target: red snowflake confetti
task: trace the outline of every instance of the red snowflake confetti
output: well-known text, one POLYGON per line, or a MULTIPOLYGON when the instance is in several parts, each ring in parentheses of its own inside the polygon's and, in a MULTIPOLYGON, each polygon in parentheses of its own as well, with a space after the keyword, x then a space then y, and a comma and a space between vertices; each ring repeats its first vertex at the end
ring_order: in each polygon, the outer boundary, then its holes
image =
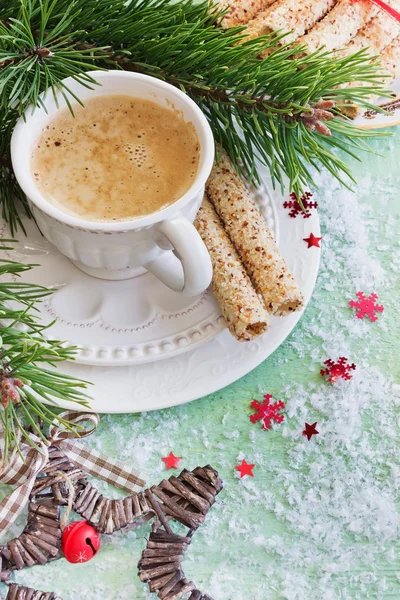
POLYGON ((250 406, 254 409, 254 414, 250 415, 250 421, 253 423, 260 421, 263 429, 270 429, 272 422, 281 423, 284 421, 284 416, 278 413, 285 408, 284 401, 280 400, 272 404, 270 402, 272 399, 272 395, 266 393, 262 402, 255 400, 252 401, 250 406))
POLYGON ((347 358, 341 356, 336 363, 331 359, 326 360, 324 363, 327 369, 321 369, 320 374, 326 377, 328 382, 329 381, 333 383, 340 378, 345 380, 349 380, 353 377, 349 372, 356 369, 356 365, 354 363, 350 364, 347 363, 347 358))
POLYGON ((316 429, 317 422, 316 422, 311 425, 307 423, 305 423, 305 428, 302 433, 303 436, 306 436, 309 442, 313 435, 318 435, 319 433, 316 429))
POLYGON ((253 470, 255 466, 255 464, 250 464, 246 462, 247 461, 243 459, 241 465, 234 466, 236 467, 234 468, 240 472, 240 478, 242 478, 247 475, 254 477, 253 470))
POLYGON ((173 452, 170 452, 168 456, 161 459, 165 464, 166 468, 166 470, 168 470, 172 468, 179 468, 178 464, 182 457, 180 457, 174 456, 173 452))
POLYGON ((351 300, 348 305, 352 308, 357 309, 356 317, 363 320, 366 315, 372 322, 377 321, 378 318, 376 314, 378 312, 382 313, 384 311, 384 307, 375 303, 379 296, 374 293, 367 298, 363 292, 358 292, 356 295, 358 299, 357 301, 351 300))
POLYGON ((314 208, 318 208, 317 202, 311 202, 312 194, 309 192, 305 192, 305 194, 301 197, 300 202, 293 191, 290 195, 291 201, 285 201, 283 205, 284 208, 290 208, 289 216, 292 218, 296 218, 300 214, 302 214, 303 218, 307 218, 311 217, 311 213, 310 209, 314 208), (301 205, 302 202, 304 209, 304 211, 301 205))
POLYGON ((317 237, 312 233, 311 232, 309 238, 303 238, 304 241, 307 242, 308 246, 308 248, 310 248, 314 246, 320 248, 320 242, 322 239, 322 237, 317 237))

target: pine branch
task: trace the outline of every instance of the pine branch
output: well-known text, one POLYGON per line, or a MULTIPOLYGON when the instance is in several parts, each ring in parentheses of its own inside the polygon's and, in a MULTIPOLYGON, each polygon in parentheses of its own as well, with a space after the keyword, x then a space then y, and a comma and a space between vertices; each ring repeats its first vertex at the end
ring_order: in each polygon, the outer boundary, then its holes
MULTIPOLYGON (((21 115, 30 103, 41 105, 39 96, 46 88, 59 89, 70 102, 69 90, 63 89, 62 79, 71 76, 89 87, 96 84, 86 72, 94 68, 121 68, 153 75, 177 86, 193 98, 208 117, 216 139, 227 151, 236 167, 257 181, 257 157, 269 167, 273 180, 281 184, 289 177, 291 189, 299 196, 312 179, 310 168, 328 168, 336 178, 352 177, 348 167, 332 150, 341 148, 353 155, 352 148, 366 150, 363 138, 378 134, 358 130, 341 117, 334 116, 310 121, 313 108, 321 101, 334 101, 336 105, 355 103, 369 107, 368 97, 382 89, 379 65, 362 52, 349 57, 337 58, 321 51, 309 56, 299 57, 298 50, 278 43, 281 36, 269 36, 243 43, 243 27, 226 31, 219 27, 221 12, 206 1, 142 0, 73 0, 20 0, 0 10, 3 20, 0 30, 0 116, 8 116, 10 109, 21 115), (275 51, 262 61, 257 58, 267 47, 275 51), (361 82, 359 87, 344 87, 355 80, 361 82)), ((3 170, 3 184, 0 189, 4 199, 7 185, 3 170)), ((11 207, 9 196, 2 203, 11 207)))
POLYGON ((12 131, 18 116, 14 110, 4 111, 0 111, 0 194, 2 217, 9 223, 11 235, 14 235, 18 227, 25 233, 24 227, 20 217, 21 206, 24 213, 31 217, 31 214, 24 195, 16 180, 12 169, 10 153, 10 142, 12 131), (19 200, 19 206, 15 203, 19 200))
MULTIPOLYGON (((6 258, 0 261, 0 399, 3 409, 0 413, 6 443, 2 458, 6 459, 7 449, 12 449, 18 442, 26 427, 35 425, 37 434, 45 437, 39 426, 41 422, 50 423, 55 415, 53 407, 57 407, 57 400, 72 401, 83 407, 87 407, 89 400, 85 392, 87 383, 59 373, 53 369, 62 361, 74 358, 76 348, 66 346, 58 340, 46 340, 43 336, 45 331, 51 325, 43 326, 36 313, 35 304, 51 294, 51 290, 40 286, 19 281, 20 274, 31 270, 33 266, 14 262, 6 258)), ((4 253, 13 246, 14 242, 3 241, 3 245, 0 249, 4 253)))

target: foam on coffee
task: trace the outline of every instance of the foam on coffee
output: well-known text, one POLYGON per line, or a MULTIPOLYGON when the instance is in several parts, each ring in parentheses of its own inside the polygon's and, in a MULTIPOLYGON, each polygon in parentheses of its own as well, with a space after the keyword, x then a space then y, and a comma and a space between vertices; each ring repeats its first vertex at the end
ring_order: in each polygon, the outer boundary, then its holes
POLYGON ((108 222, 128 220, 153 213, 175 202, 190 188, 197 174, 199 161, 199 143, 194 126, 191 122, 186 122, 179 111, 161 106, 151 101, 139 98, 112 95, 95 98, 86 102, 85 106, 74 106, 75 117, 66 109, 61 110, 45 128, 32 151, 31 167, 37 187, 45 198, 62 211, 87 220, 108 222))

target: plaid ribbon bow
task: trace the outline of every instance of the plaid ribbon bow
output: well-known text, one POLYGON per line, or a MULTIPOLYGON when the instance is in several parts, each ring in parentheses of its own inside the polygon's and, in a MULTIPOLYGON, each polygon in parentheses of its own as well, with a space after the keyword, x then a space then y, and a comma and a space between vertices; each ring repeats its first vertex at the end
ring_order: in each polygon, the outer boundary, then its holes
MULTIPOLYGON (((122 462, 103 455, 95 450, 87 448, 72 438, 82 438, 91 435, 99 425, 99 416, 94 413, 67 411, 62 413, 60 417, 76 425, 80 425, 89 423, 89 427, 84 427, 78 432, 64 430, 59 427, 59 423, 56 419, 50 428, 48 440, 44 441, 34 434, 30 434, 30 440, 36 444, 36 448, 25 442, 20 444, 22 458, 18 453, 14 453, 9 462, 0 467, 0 482, 9 484, 17 487, 0 503, 0 537, 19 515, 28 501, 37 475, 44 467, 48 460, 48 450, 50 446, 57 446, 69 459, 75 465, 87 473, 104 480, 129 493, 133 492, 135 486, 143 487, 145 483, 139 476, 138 471, 126 468, 122 462)), ((0 448, 4 446, 4 440, 0 432, 0 448)))
MULTIPOLYGON (((400 23, 400 12, 399 12, 393 8, 386 2, 382 0, 370 0, 372 3, 376 5, 383 10, 390 16, 398 22, 400 23)), ((352 3, 360 1, 358 0, 351 0, 352 3)))

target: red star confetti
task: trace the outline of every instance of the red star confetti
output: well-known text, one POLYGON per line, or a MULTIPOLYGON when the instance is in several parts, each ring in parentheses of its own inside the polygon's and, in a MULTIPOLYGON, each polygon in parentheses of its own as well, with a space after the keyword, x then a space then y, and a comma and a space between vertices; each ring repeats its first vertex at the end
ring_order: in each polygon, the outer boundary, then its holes
POLYGON ((308 248, 310 248, 314 246, 320 248, 320 242, 322 239, 322 237, 316 237, 311 232, 309 238, 303 238, 304 241, 308 243, 308 248))
POLYGON ((369 318, 369 320, 373 322, 377 320, 378 318, 376 313, 381 313, 384 311, 384 307, 375 303, 379 296, 374 293, 367 298, 363 292, 358 292, 356 295, 358 299, 357 301, 351 300, 348 305, 352 308, 357 309, 355 316, 360 319, 363 320, 365 316, 369 318))
POLYGON ((240 478, 242 478, 247 475, 254 477, 253 470, 255 466, 255 464, 250 464, 246 462, 247 461, 243 459, 241 465, 234 466, 236 467, 234 468, 240 472, 240 478))
POLYGON ((272 395, 266 393, 262 402, 255 400, 252 401, 250 406, 254 409, 254 413, 250 416, 250 420, 253 424, 259 421, 262 423, 262 429, 270 429, 272 422, 281 423, 284 421, 284 416, 278 412, 285 408, 284 402, 281 400, 271 404, 272 395))
POLYGON ((305 428, 302 433, 302 435, 307 437, 308 441, 309 440, 311 439, 313 435, 318 435, 319 433, 316 429, 317 422, 316 422, 311 425, 307 423, 305 423, 305 428))
POLYGON ((161 459, 165 464, 166 466, 166 470, 168 470, 172 468, 176 468, 175 469, 179 468, 178 464, 182 457, 179 457, 175 456, 171 451, 168 456, 161 459))
POLYGON ((349 380, 353 377, 349 372, 356 369, 356 365, 353 363, 348 365, 347 358, 341 356, 336 363, 331 359, 326 360, 324 363, 327 369, 321 369, 320 374, 326 377, 327 381, 334 382, 341 378, 345 380, 349 380))
POLYGON ((310 192, 306 192, 299 201, 295 193, 293 191, 290 195, 291 201, 285 201, 282 207, 290 209, 289 216, 292 218, 296 218, 300 214, 305 218, 311 217, 311 213, 310 209, 314 208, 318 208, 318 204, 315 202, 311 202, 312 195, 310 192))

